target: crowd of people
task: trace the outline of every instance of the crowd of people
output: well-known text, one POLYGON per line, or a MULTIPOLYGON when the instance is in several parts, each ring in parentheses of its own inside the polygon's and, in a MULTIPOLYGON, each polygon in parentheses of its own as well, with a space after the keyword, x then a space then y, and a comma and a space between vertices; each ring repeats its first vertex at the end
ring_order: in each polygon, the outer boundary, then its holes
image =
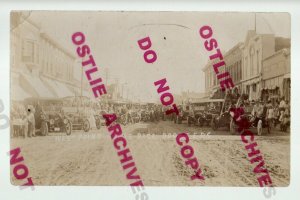
POLYGON ((21 136, 26 137, 35 137, 35 112, 36 112, 34 107, 32 106, 27 106, 27 108, 24 104, 18 103, 12 106, 11 110, 12 136, 15 137, 21 136))
POLYGON ((141 122, 156 122, 160 120, 165 118, 164 112, 165 108, 164 109, 161 105, 153 104, 105 104, 100 107, 100 110, 104 113, 115 113, 118 117, 118 121, 124 125, 136 123, 141 122))
MULTIPOLYGON (((118 122, 124 125, 132 124, 142 122, 157 122, 161 120, 173 120, 174 116, 165 114, 165 111, 171 108, 164 107, 159 104, 150 103, 146 104, 122 103, 105 103, 96 102, 92 103, 85 103, 84 107, 89 107, 92 109, 84 109, 85 115, 91 115, 90 117, 97 115, 101 116, 105 113, 116 113, 118 122), (92 110, 92 113, 88 112, 86 110, 92 110)), ((275 128, 279 125, 280 131, 287 131, 290 123, 290 104, 282 98, 280 100, 264 102, 260 101, 251 101, 241 103, 246 107, 252 107, 251 114, 257 119, 263 119, 268 123, 271 128, 275 128)), ((39 116, 37 116, 44 112, 44 108, 40 104, 32 105, 28 105, 24 103, 14 103, 11 108, 11 117, 12 137, 16 137, 20 136, 27 137, 36 137, 36 127, 39 116)), ((71 104, 63 104, 59 106, 63 108, 66 106, 74 106, 74 102, 71 104)), ((56 110, 53 104, 46 106, 51 110, 56 110)), ((192 107, 186 111, 188 113, 193 111, 192 107)), ((181 111, 183 109, 179 106, 181 111)))
POLYGON ((272 101, 270 100, 266 102, 262 101, 251 101, 250 104, 252 105, 252 109, 251 114, 252 115, 254 120, 257 120, 262 119, 267 125, 270 129, 275 129, 279 125, 280 130, 283 131, 287 131, 288 128, 290 124, 290 107, 289 102, 285 101, 284 98, 279 99, 281 100, 276 100, 272 101))

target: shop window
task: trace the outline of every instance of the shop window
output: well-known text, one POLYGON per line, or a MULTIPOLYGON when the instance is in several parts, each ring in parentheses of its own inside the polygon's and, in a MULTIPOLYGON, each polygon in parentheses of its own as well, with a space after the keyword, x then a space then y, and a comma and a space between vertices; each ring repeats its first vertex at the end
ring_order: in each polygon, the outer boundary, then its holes
POLYGON ((250 94, 250 86, 248 84, 246 87, 246 94, 250 94))
POLYGON ((23 41, 22 50, 22 61, 26 62, 30 62, 34 63, 35 59, 35 45, 34 41, 29 40, 25 40, 23 41))
POLYGON ((256 92, 256 84, 255 84, 251 87, 253 88, 253 92, 256 92))
POLYGON ((256 69, 254 66, 254 49, 255 48, 251 47, 250 52, 250 74, 251 78, 254 74, 255 75, 256 72, 253 70, 257 70, 256 69))

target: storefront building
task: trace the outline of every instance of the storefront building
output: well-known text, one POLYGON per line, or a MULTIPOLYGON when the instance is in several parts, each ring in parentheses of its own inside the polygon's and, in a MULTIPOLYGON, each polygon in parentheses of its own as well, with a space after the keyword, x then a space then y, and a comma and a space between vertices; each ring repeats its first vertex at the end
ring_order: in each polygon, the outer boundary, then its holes
POLYGON ((239 43, 236 45, 227 52, 226 53, 224 56, 224 58, 226 65, 225 71, 227 71, 229 72, 235 86, 238 89, 239 93, 242 91, 242 86, 241 82, 242 78, 242 52, 241 48, 243 44, 241 43, 239 43))
MULTIPOLYGON (((220 86, 216 76, 216 74, 212 66, 218 62, 218 60, 208 60, 207 64, 205 66, 202 70, 205 74, 205 92, 208 98, 215 98, 213 99, 220 98, 224 98, 224 91, 223 93, 220 89, 220 86)), ((224 73, 226 68, 222 67, 218 69, 220 73, 224 73)), ((223 55, 225 55, 225 52, 222 52, 223 55)))
POLYGON ((278 51, 274 54, 263 61, 263 69, 262 74, 263 84, 261 97, 263 101, 269 101, 267 100, 275 101, 279 101, 281 97, 282 99, 283 97, 286 101, 290 101, 290 97, 291 93, 290 86, 291 81, 290 78, 290 50, 289 48, 285 48, 278 51))
POLYGON ((242 61, 243 59, 242 66, 243 64, 242 71, 242 81, 241 79, 242 87, 242 93, 248 94, 250 100, 258 100, 261 94, 262 76, 261 77, 262 71, 262 63, 264 59, 274 54, 275 50, 275 39, 274 35, 270 34, 256 34, 256 31, 250 30, 247 34, 244 44, 241 46, 242 52, 242 61))
POLYGON ((47 98, 59 98, 67 96, 73 96, 76 94, 68 87, 76 87, 73 76, 73 73, 75 57, 60 45, 55 42, 51 37, 44 33, 41 33, 40 27, 34 22, 29 19, 30 14, 16 12, 12 12, 11 19, 12 23, 11 36, 11 95, 11 99, 15 101, 21 101, 28 97, 47 98))

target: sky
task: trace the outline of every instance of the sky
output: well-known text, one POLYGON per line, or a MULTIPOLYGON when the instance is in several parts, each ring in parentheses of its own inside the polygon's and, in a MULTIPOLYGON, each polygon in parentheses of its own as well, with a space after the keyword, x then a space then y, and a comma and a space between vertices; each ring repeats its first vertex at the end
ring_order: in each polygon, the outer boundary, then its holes
MULTIPOLYGON (((257 13, 255 22, 255 13, 241 13, 235 12, 231 13, 193 12, 116 12, 88 11, 84 12, 34 11, 30 14, 30 19, 36 22, 41 27, 42 31, 48 34, 67 49, 75 54, 76 48, 71 41, 71 37, 74 32, 80 31, 84 33, 86 37, 86 42, 91 48, 92 54, 100 70, 99 76, 105 78, 104 69, 108 71, 108 83, 112 83, 116 81, 124 85, 124 88, 131 98, 137 98, 141 100, 157 99, 156 87, 152 83, 165 77, 170 87, 170 92, 178 94, 184 91, 204 92, 204 84, 205 78, 202 69, 208 61, 208 54, 203 45, 204 40, 200 37, 198 32, 200 28, 205 25, 211 26, 213 30, 213 37, 218 41, 219 47, 222 51, 227 51, 239 42, 243 42, 246 37, 247 31, 255 29, 256 23, 256 31, 260 34, 274 34, 278 36, 290 38, 290 17, 288 13, 257 13), (143 55, 143 51, 138 48, 137 40, 149 36, 152 42, 152 48, 157 54, 157 59, 155 63, 151 64, 144 63, 143 55)), ((75 66, 75 78, 79 79, 81 71, 80 66, 75 66)))

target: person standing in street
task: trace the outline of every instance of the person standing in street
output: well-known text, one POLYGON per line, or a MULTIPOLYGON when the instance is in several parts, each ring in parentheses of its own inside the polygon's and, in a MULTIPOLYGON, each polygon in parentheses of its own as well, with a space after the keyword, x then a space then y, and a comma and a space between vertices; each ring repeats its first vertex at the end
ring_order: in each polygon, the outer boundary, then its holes
POLYGON ((280 102, 279 107, 279 111, 285 111, 286 105, 286 103, 283 97, 282 100, 280 102))
POLYGON ((34 110, 33 106, 28 106, 28 110, 27 108, 28 113, 27 117, 28 121, 28 136, 31 137, 35 137, 35 123, 34 110))
POLYGON ((266 118, 268 125, 268 132, 270 133, 271 128, 273 127, 274 115, 274 107, 272 105, 268 104, 267 112, 266 114, 266 118))

